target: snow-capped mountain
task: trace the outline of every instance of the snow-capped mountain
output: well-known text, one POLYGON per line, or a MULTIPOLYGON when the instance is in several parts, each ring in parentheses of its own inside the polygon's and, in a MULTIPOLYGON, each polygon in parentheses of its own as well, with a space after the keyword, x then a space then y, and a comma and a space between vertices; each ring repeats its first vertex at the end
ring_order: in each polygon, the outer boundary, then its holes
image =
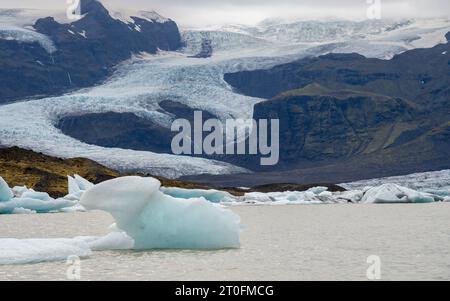
POLYGON ((0 74, 0 102, 6 102, 28 97, 59 94, 71 90, 94 85, 112 74, 114 66, 140 52, 155 53, 160 49, 165 50, 177 50, 181 45, 180 35, 176 23, 153 12, 136 12, 136 16, 120 15, 126 19, 114 18, 107 9, 99 2, 95 0, 82 0, 81 5, 81 19, 69 22, 58 13, 38 10, 4 10, 0 12, 0 46, 2 50, 0 58, 1 68, 9 71, 0 74))

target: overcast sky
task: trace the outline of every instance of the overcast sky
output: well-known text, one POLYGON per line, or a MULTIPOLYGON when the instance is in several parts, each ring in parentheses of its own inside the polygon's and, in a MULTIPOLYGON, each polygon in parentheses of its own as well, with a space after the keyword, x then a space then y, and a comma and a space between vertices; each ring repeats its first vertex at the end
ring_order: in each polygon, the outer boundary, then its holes
MULTIPOLYGON (((368 6, 367 2, 377 0, 101 0, 109 6, 136 9, 155 10, 163 15, 173 19, 182 25, 188 26, 201 25, 212 25, 228 23, 254 24, 264 19, 277 17, 310 19, 327 18, 365 19, 368 6)), ((382 18, 409 18, 450 16, 450 0, 380 0, 382 4, 382 18)), ((21 7, 55 9, 64 11, 66 6, 66 0, 0 0, 0 7, 6 8, 21 7)))

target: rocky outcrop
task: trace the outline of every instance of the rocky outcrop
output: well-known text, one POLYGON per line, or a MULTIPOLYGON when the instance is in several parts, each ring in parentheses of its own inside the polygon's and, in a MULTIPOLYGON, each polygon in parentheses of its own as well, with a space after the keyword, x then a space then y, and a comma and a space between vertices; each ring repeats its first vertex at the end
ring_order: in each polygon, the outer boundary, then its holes
MULTIPOLYGON (((219 185, 231 185, 236 182, 249 186, 266 183, 285 182, 287 178, 297 183, 324 182, 344 182, 376 177, 382 177, 450 168, 450 138, 449 134, 450 98, 450 44, 446 43, 427 49, 417 49, 397 55, 391 60, 369 59, 357 54, 331 54, 315 58, 309 58, 263 70, 241 72, 225 75, 225 80, 238 91, 246 95, 270 99, 255 105, 254 119, 280 118, 280 165, 270 168, 245 166, 258 171, 258 175, 208 176, 199 176, 198 181, 210 181, 219 185)), ((193 180, 192 176, 184 179, 193 180)))
MULTIPOLYGON (((397 55, 392 60, 369 59, 357 54, 330 54, 318 57, 305 59, 277 66, 267 70, 259 70, 225 74, 225 80, 240 92, 247 95, 269 99, 289 90, 302 88, 314 82, 335 90, 345 89, 370 92, 410 100, 427 108, 442 121, 450 112, 448 101, 450 94, 450 88, 448 84, 450 80, 450 44, 446 43, 427 49, 416 49, 397 55)), ((450 32, 446 37, 450 38, 450 32)))
POLYGON ((421 112, 400 98, 389 97, 370 93, 344 90, 332 91, 318 85, 310 85, 303 89, 289 91, 271 100, 260 103, 255 106, 254 116, 256 120, 268 118, 280 120, 280 153, 281 165, 290 165, 302 162, 310 162, 333 159, 345 159, 360 154, 370 154, 391 146, 406 132, 421 129, 415 126, 415 120, 421 112))
POLYGON ((8 40, 0 39, 0 103, 11 101, 24 98, 58 94, 73 89, 90 86, 100 82, 112 73, 114 66, 126 59, 130 58, 132 54, 141 52, 156 53, 158 49, 165 50, 175 50, 182 46, 180 34, 176 23, 170 20, 165 20, 160 22, 132 16, 133 23, 126 23, 111 17, 109 13, 100 2, 93 0, 81 0, 83 18, 70 24, 60 24, 51 17, 39 19, 34 26, 36 31, 47 36, 53 41, 56 51, 49 53, 38 43, 26 43, 14 40, 8 40))
MULTIPOLYGON (((0 148, 0 177, 4 179, 11 187, 18 186, 26 186, 34 190, 48 192, 52 197, 56 198, 65 196, 68 190, 67 183, 67 175, 72 175, 77 174, 90 181, 96 184, 114 178, 121 176, 128 176, 132 174, 122 174, 90 160, 82 158, 65 159, 61 159, 45 155, 16 147, 10 148, 0 148)), ((306 190, 312 187, 319 186, 325 186, 330 188, 330 191, 342 191, 341 187, 329 184, 300 185, 285 184, 257 187, 249 190, 245 190, 237 188, 226 188, 220 189, 230 193, 236 196, 241 196, 250 191, 259 192, 280 191, 286 188, 300 190, 306 190)), ((206 190, 219 188, 207 184, 156 177, 164 187, 176 187, 186 189, 201 189, 206 190)), ((150 175, 134 174, 140 176, 155 176, 150 175)))
POLYGON ((119 176, 119 173, 88 159, 79 158, 67 159, 65 160, 48 156, 31 151, 14 147, 12 148, 0 148, 0 174, 11 187, 16 186, 26 186, 35 190, 48 192, 52 197, 62 197, 66 195, 68 190, 67 183, 67 176, 77 174, 94 183, 98 183, 119 176))
POLYGON ((108 112, 104 113, 89 114, 78 116, 68 116, 61 119, 56 126, 65 134, 86 143, 106 147, 112 147, 156 152, 161 153, 171 153, 171 140, 174 135, 169 129, 161 126, 150 120, 139 117, 132 113, 122 113, 108 112))
MULTIPOLYGON (((112 147, 172 154, 171 143, 173 138, 178 132, 172 132, 170 128, 161 125, 149 119, 130 113, 126 113, 106 112, 62 117, 55 126, 65 134, 86 143, 106 147, 112 147)), ((168 120, 181 118, 189 120, 193 125, 194 121, 194 112, 195 110, 181 103, 169 100, 164 100, 159 103, 161 112, 168 115, 168 120)), ((206 111, 202 111, 204 120, 217 117, 206 111)))

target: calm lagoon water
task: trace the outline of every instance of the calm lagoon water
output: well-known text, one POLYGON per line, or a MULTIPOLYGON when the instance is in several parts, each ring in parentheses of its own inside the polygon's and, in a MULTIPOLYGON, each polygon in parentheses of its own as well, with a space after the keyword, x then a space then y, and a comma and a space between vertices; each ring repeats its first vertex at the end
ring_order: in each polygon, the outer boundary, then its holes
MULTIPOLYGON (((381 280, 450 280, 450 203, 437 204, 366 205, 252 206, 234 207, 230 208, 241 216, 244 227, 241 238, 242 248, 235 250, 201 251, 148 251, 144 252, 124 251, 95 252, 93 256, 81 260, 81 280, 367 280, 366 272, 369 267, 366 259, 373 254, 381 259, 381 280)), ((108 226, 114 222, 109 215, 101 212, 37 215, 20 215, 0 216, 0 238, 68 238, 85 235, 103 235, 109 233, 108 226)), ((66 280, 67 262, 52 262, 26 265, 0 266, 0 280, 66 280)))

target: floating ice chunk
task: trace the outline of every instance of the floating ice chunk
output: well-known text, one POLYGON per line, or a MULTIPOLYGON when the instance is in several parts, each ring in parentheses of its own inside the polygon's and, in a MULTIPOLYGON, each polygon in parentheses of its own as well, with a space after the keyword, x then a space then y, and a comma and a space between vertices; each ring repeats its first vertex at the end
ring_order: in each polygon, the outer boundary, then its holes
POLYGON ((324 191, 320 193, 317 195, 320 197, 332 197, 333 195, 333 193, 329 191, 324 191))
POLYGON ((22 192, 21 198, 24 199, 32 199, 44 201, 48 201, 52 200, 48 193, 41 192, 37 192, 30 190, 27 191, 23 193, 22 192))
POLYGON ((350 191, 347 191, 335 193, 334 192, 333 197, 335 197, 337 201, 341 202, 352 203, 359 203, 361 200, 364 194, 364 191, 360 190, 354 190, 350 191))
MULTIPOLYGON (((87 211, 81 204, 80 205, 78 200, 74 201, 75 205, 69 207, 65 207, 59 210, 59 212, 69 213, 78 212, 85 212, 87 211)), ((68 201, 67 200, 66 198, 61 199, 64 200, 68 201)), ((60 199, 58 199, 58 200, 62 200, 60 199)))
POLYGON ((35 211, 39 213, 43 213, 54 212, 59 211, 64 208, 71 207, 77 204, 77 202, 69 201, 70 200, 60 199, 56 200, 52 199, 44 201, 39 199, 25 198, 14 198, 9 201, 0 203, 0 214, 12 214, 16 208, 23 208, 35 211))
POLYGON ((16 197, 22 197, 23 193, 27 192, 29 189, 25 186, 15 186, 12 190, 15 198, 16 197))
POLYGON ((126 233, 120 232, 113 232, 103 237, 78 237, 71 239, 60 238, 56 239, 0 239, 0 265, 17 264, 25 264, 52 261, 60 261, 65 260, 70 256, 89 257, 93 251, 118 250, 125 250, 133 248, 134 242, 126 233))
MULTIPOLYGON (((311 191, 306 191, 302 192, 298 191, 288 191, 284 192, 280 192, 262 193, 256 192, 250 193, 246 193, 242 199, 246 203, 278 205, 295 204, 321 204, 326 203, 331 201, 330 199, 324 196, 320 197, 311 191)), ((315 192, 319 192, 321 190, 315 190, 315 192)))
POLYGON ((13 197, 14 196, 12 191, 8 185, 1 176, 0 178, 0 202, 5 202, 10 201, 13 197))
POLYGON ((76 196, 80 191, 80 187, 79 189, 78 182, 75 180, 76 179, 70 176, 67 176, 68 180, 68 194, 76 196))
POLYGON ((386 184, 376 187, 370 189, 366 192, 361 200, 361 203, 430 203, 435 201, 435 198, 431 195, 426 193, 422 193, 411 189, 394 184, 386 184))
POLYGON ((12 214, 34 214, 38 213, 36 211, 24 208, 15 208, 12 212, 12 214))
POLYGON ((238 248, 240 244, 240 218, 231 211, 220 206, 212 203, 203 198, 193 199, 183 199, 175 198, 160 191, 160 182, 154 178, 131 177, 123 177, 98 184, 86 192, 81 199, 81 204, 88 210, 102 210, 110 213, 116 221, 117 227, 125 232, 135 241, 134 249, 205 249, 238 248))
POLYGON ((94 185, 94 184, 88 181, 82 177, 76 174, 75 173, 74 177, 77 184, 79 188, 79 190, 84 191, 85 191, 93 187, 94 185))
POLYGON ((251 193, 246 193, 243 198, 243 200, 244 202, 255 203, 255 202, 260 203, 265 203, 277 201, 275 199, 268 194, 264 193, 254 192, 251 193))
POLYGON ((175 198, 186 199, 198 198, 202 197, 211 202, 215 203, 226 202, 235 199, 231 194, 223 191, 213 190, 190 189, 186 189, 170 187, 169 188, 165 187, 161 187, 161 191, 165 194, 171 196, 175 198))
POLYGON ((320 187, 314 187, 307 190, 307 192, 311 192, 317 195, 321 194, 321 193, 326 191, 329 189, 326 187, 318 186, 320 187))
POLYGON ((15 264, 22 264, 35 263, 47 261, 54 261, 65 260, 70 256, 75 255, 81 257, 91 256, 92 252, 88 244, 84 241, 80 239, 26 239, 22 240, 16 239, 0 239, 0 265, 15 264))
POLYGON ((64 199, 72 201, 79 201, 79 200, 81 197, 82 193, 78 194, 80 195, 75 195, 69 194, 65 196, 64 195, 64 199))
POLYGON ((69 194, 63 198, 70 200, 80 200, 84 192, 94 186, 94 184, 90 182, 78 175, 74 175, 74 177, 68 176, 68 180, 69 194))
POLYGON ((125 233, 119 231, 117 232, 112 232, 105 236, 99 237, 85 238, 85 241, 87 241, 89 246, 92 251, 118 250, 128 250, 133 249, 134 245, 134 240, 125 233))

